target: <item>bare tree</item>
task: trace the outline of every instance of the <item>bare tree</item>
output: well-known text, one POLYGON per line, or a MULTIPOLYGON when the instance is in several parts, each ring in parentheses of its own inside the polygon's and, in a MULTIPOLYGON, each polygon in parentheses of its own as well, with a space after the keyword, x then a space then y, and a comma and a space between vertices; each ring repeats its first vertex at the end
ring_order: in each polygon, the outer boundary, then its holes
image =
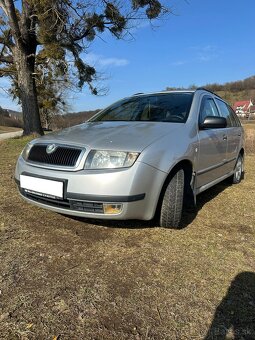
POLYGON ((43 70, 48 71, 48 67, 53 61, 57 67, 54 72, 57 80, 63 80, 69 72, 76 72, 78 81, 75 85, 80 88, 87 84, 93 94, 97 94, 97 90, 94 84, 97 74, 95 68, 89 65, 82 59, 81 54, 87 49, 88 43, 92 41, 106 30, 120 40, 128 30, 130 22, 134 20, 150 20, 158 18, 167 11, 158 0, 145 0, 115 1, 101 0, 93 2, 93 0, 24 0, 20 1, 10 0, 0 0, 0 76, 6 76, 10 78, 22 105, 24 125, 24 134, 36 133, 43 134, 41 125, 38 101, 38 74, 43 70), (72 62, 68 61, 71 57, 72 62))

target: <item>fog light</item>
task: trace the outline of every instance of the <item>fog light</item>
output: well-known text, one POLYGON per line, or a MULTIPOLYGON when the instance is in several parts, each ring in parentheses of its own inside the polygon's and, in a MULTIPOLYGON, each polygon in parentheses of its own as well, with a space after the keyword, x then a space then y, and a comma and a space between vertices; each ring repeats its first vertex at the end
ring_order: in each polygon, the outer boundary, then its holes
POLYGON ((103 205, 104 209, 104 213, 107 214, 119 214, 122 210, 122 204, 106 204, 104 203, 103 205))

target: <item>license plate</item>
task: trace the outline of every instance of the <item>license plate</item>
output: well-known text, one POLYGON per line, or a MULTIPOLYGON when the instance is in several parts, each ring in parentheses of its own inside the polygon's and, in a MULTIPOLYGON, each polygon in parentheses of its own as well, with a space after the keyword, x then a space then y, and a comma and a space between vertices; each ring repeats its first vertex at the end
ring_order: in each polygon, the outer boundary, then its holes
POLYGON ((24 175, 20 175, 20 184, 21 188, 25 190, 25 192, 31 193, 34 194, 45 197, 54 198, 62 198, 63 200, 63 182, 52 180, 40 178, 29 176, 24 175))

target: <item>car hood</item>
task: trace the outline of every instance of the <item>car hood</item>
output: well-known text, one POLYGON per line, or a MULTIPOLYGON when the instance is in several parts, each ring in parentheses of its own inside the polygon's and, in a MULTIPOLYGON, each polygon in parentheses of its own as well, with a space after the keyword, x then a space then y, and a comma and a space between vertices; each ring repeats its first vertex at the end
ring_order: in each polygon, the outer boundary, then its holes
POLYGON ((46 135, 35 142, 44 141, 56 143, 63 143, 71 145, 82 145, 94 149, 117 150, 130 151, 136 151, 140 152, 149 145, 166 135, 172 132, 182 128, 183 124, 178 123, 146 122, 137 122, 133 121, 129 122, 106 122, 89 122, 46 135))

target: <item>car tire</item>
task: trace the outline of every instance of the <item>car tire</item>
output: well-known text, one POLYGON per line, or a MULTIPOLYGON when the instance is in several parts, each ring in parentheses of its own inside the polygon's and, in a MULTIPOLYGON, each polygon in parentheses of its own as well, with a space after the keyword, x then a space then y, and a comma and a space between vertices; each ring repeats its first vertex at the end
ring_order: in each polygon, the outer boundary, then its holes
POLYGON ((179 169, 172 177, 165 189, 163 196, 160 214, 160 226, 162 227, 175 229, 179 228, 180 223, 182 215, 183 206, 184 184, 184 169, 179 169))
POLYGON ((234 173, 231 179, 232 184, 236 184, 240 183, 243 177, 244 169, 244 160, 242 155, 240 153, 239 156, 238 156, 234 170, 234 173))

